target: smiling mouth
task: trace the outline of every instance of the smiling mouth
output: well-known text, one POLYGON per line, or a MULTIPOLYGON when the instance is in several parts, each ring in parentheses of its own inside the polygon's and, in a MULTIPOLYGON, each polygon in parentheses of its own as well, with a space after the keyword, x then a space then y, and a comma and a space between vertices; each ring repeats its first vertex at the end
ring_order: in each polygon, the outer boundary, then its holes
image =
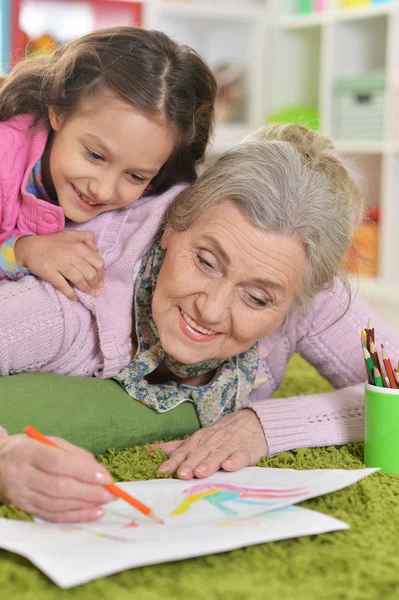
POLYGON ((184 319, 190 327, 196 331, 205 335, 212 336, 218 335, 221 333, 216 331, 205 328, 200 325, 193 319, 182 309, 180 309, 181 314, 184 319))
POLYGON ((104 203, 102 203, 96 202, 92 200, 87 196, 79 191, 76 187, 72 185, 73 188, 76 194, 81 201, 85 204, 90 206, 91 207, 104 206, 104 203))

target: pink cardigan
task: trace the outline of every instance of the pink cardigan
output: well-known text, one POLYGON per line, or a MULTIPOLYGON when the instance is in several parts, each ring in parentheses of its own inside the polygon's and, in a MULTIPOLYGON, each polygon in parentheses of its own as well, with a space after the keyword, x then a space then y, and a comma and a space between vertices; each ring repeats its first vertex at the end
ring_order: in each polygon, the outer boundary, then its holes
MULTIPOLYGON (((32 277, 25 277, 17 282, 0 282, 0 375, 31 371, 50 371, 61 374, 93 376, 107 378, 117 374, 131 359, 132 302, 134 283, 142 258, 162 222, 165 209, 181 188, 175 187, 160 196, 143 198, 129 208, 102 214, 89 224, 105 262, 105 286, 97 300, 80 292, 78 302, 69 301, 49 284, 32 277)), ((294 447, 343 444, 363 438, 363 386, 365 371, 360 345, 360 331, 372 316, 379 341, 383 341, 388 353, 396 359, 399 355, 399 334, 384 322, 359 296, 355 297, 345 315, 332 325, 345 311, 348 297, 338 281, 333 290, 320 293, 306 313, 297 309, 293 310, 276 332, 260 340, 259 347, 258 387, 251 393, 250 402, 264 428, 270 455, 294 447), (271 396, 283 380, 286 365, 293 352, 298 352, 340 391, 271 401, 271 396)), ((73 228, 87 229, 87 223, 73 228)))
POLYGON ((65 225, 64 212, 62 208, 40 199, 27 192, 27 181, 34 166, 43 154, 48 136, 48 129, 41 124, 31 129, 34 118, 30 115, 19 115, 5 122, 0 122, 0 241, 26 233, 41 234, 55 233, 63 230, 65 225))

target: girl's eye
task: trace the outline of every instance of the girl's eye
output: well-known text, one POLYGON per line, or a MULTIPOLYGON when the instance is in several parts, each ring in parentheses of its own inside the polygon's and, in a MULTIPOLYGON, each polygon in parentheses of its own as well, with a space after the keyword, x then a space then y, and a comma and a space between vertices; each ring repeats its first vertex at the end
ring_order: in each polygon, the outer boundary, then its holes
POLYGON ((139 176, 132 172, 131 172, 128 174, 131 179, 136 182, 143 183, 146 181, 145 178, 139 176))
POLYGON ((105 160, 103 156, 87 148, 85 148, 85 153, 87 157, 91 160, 98 161, 103 161, 105 160))

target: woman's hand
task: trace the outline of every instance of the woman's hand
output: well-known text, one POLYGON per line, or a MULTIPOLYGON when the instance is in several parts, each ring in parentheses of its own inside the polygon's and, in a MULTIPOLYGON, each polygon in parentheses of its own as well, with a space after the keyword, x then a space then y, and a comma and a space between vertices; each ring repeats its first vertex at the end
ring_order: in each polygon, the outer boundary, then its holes
POLYGON ((47 446, 22 434, 23 435, 0 436, 0 500, 12 503, 20 509, 49 521, 64 522, 81 522, 95 520, 104 515, 100 505, 116 499, 101 484, 112 483, 112 478, 108 471, 96 461, 93 455, 87 451, 58 438, 50 438, 60 446, 62 450, 47 446))
POLYGON ((186 441, 175 441, 162 444, 152 444, 151 449, 160 448, 170 455, 169 459, 160 466, 159 472, 170 471, 177 474, 180 479, 204 478, 221 469, 228 471, 234 471, 247 466, 252 466, 258 463, 262 456, 267 455, 267 446, 263 429, 255 412, 250 409, 245 409, 238 412, 227 415, 211 426, 203 428, 196 432, 186 441))
POLYGON ((71 300, 77 299, 76 293, 70 283, 83 292, 94 296, 98 296, 103 285, 104 275, 104 262, 95 244, 93 233, 89 232, 69 230, 53 234, 25 236, 21 237, 16 241, 14 249, 16 259, 21 266, 27 269, 33 274, 49 282, 71 300))

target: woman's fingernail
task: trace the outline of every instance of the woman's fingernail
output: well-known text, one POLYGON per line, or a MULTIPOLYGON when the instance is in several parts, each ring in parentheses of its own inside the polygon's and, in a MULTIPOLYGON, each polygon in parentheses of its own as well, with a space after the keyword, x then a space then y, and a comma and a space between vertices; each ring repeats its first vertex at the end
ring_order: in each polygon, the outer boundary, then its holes
POLYGON ((188 476, 190 472, 188 468, 183 468, 178 470, 178 475, 183 477, 188 476))
POLYGON ((117 496, 114 495, 107 491, 106 491, 103 496, 103 499, 105 503, 111 502, 116 500, 118 499, 117 496))
POLYGON ((101 472, 97 472, 95 475, 95 478, 98 483, 103 484, 107 484, 111 482, 110 477, 101 472))
POLYGON ((195 472, 202 473, 206 471, 206 467, 204 466, 200 466, 195 469, 195 472))
POLYGON ((99 509, 95 511, 95 516, 98 518, 100 518, 104 516, 104 511, 101 509, 99 509))

